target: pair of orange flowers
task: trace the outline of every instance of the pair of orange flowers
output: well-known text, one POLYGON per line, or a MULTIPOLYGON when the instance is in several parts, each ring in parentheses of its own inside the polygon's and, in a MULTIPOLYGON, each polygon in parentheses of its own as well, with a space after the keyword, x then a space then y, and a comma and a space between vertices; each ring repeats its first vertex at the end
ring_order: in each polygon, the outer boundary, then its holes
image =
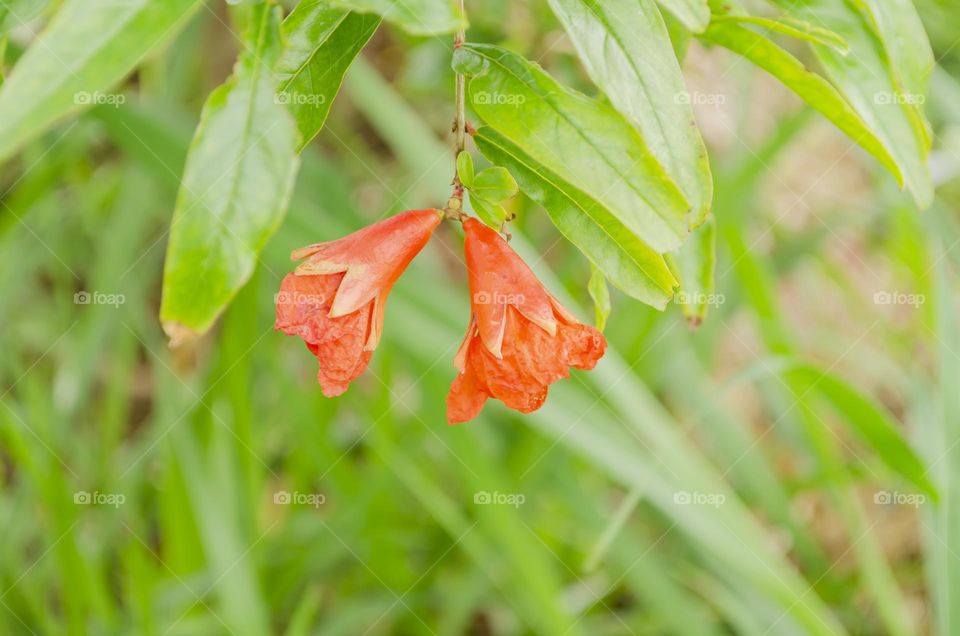
MULTIPOLYGON (((459 371, 447 397, 447 418, 450 425, 476 418, 488 398, 498 399, 511 408, 529 414, 544 403, 550 383, 569 376, 568 368, 592 369, 605 352, 607 341, 597 329, 580 323, 546 289, 501 236, 472 217, 463 222, 471 301, 471 316, 466 335, 453 362, 459 371)), ((292 260, 306 260, 284 278, 277 300, 275 329, 300 337, 319 362, 318 380, 326 397, 339 396, 365 370, 382 334, 386 299, 394 283, 427 242, 444 217, 440 209, 406 211, 337 240, 313 245, 292 252, 292 260)))

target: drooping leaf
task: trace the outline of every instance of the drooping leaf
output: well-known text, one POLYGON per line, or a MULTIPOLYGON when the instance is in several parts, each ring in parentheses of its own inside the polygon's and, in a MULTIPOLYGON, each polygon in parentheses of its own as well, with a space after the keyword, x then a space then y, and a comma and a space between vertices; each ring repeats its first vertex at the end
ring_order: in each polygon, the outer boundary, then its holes
POLYGON ((695 33, 701 33, 706 29, 710 21, 711 14, 708 0, 658 0, 658 4, 668 11, 682 23, 686 28, 695 33))
POLYGON ((37 17, 50 5, 50 0, 4 0, 0 5, 0 35, 7 34, 12 30, 25 24, 37 17))
POLYGON ((468 151, 461 151, 458 155, 456 160, 457 172, 459 179, 463 186, 469 189, 473 186, 475 174, 472 157, 468 151))
POLYGON ((233 76, 209 96, 191 145, 171 227, 165 266, 161 318, 168 334, 175 339, 205 332, 254 271, 260 250, 282 220, 289 199, 298 163, 296 153, 298 136, 292 117, 275 98, 276 77, 273 71, 281 53, 280 10, 265 3, 255 6, 245 49, 234 69, 233 76))
POLYGON ((606 94, 615 108, 636 126, 654 155, 680 188, 693 208, 692 225, 698 225, 710 211, 713 184, 706 150, 696 125, 679 64, 675 56, 668 32, 656 4, 649 0, 549 0, 551 7, 565 27, 592 79, 606 94))
POLYGON ((324 0, 304 0, 281 24, 286 45, 276 70, 279 77, 278 100, 289 106, 301 135, 301 150, 322 128, 348 68, 381 23, 376 15, 352 13, 332 6, 324 0))
POLYGON ((513 218, 501 202, 514 196, 518 191, 518 187, 513 178, 505 168, 498 167, 496 168, 489 168, 476 175, 474 184, 469 190, 469 197, 473 208, 477 215, 489 226, 499 230, 503 227, 503 224, 513 218))
POLYGON ((731 21, 713 22, 702 37, 706 40, 720 45, 745 57, 777 78, 877 159, 903 184, 904 174, 890 150, 832 84, 821 76, 813 72, 791 54, 764 36, 731 21))
POLYGON ((910 0, 862 0, 865 7, 873 19, 888 57, 893 72, 905 103, 914 107, 908 111, 919 138, 923 140, 923 146, 928 152, 932 144, 930 127, 923 114, 929 83, 936 61, 926 32, 915 7, 910 0))
MULTIPOLYGON (((916 102, 925 99, 925 93, 913 95, 904 93, 904 84, 897 79, 896 69, 891 67, 889 54, 869 14, 851 3, 832 0, 811 0, 801 3, 776 0, 791 15, 834 31, 850 45, 850 55, 843 56, 832 48, 814 44, 813 48, 827 75, 834 83, 895 161, 906 185, 921 208, 929 206, 933 197, 932 177, 926 160, 930 141, 926 124, 916 102)), ((894 49, 907 68, 914 70, 923 63, 924 54, 903 56, 903 37, 916 36, 915 28, 906 28, 907 36, 891 33, 898 43, 894 49)), ((929 47, 925 38, 906 46, 929 47)), ((923 80, 911 80, 917 87, 923 80)))
POLYGON ((475 195, 472 191, 470 194, 470 201, 474 211, 477 215, 484 223, 493 228, 499 230, 508 219, 508 214, 505 208, 498 203, 490 201, 475 195))
POLYGON ((604 272, 610 282, 629 295, 662 310, 672 296, 676 281, 662 256, 643 243, 620 221, 609 210, 489 127, 480 127, 473 136, 479 149, 491 162, 508 168, 524 193, 543 207, 562 234, 604 272))
POLYGON ((484 170, 477 174, 471 188, 471 193, 490 202, 499 203, 516 195, 519 189, 516 181, 506 168, 495 166, 484 170))
POLYGON ((606 322, 611 312, 611 301, 605 275, 595 264, 591 263, 591 276, 588 285, 588 291, 594 305, 595 313, 595 324, 598 330, 603 331, 605 328, 606 322))
POLYGON ((468 92, 473 109, 482 120, 519 147, 534 160, 607 208, 620 223, 628 228, 659 253, 676 249, 687 236, 689 204, 677 186, 652 154, 637 130, 614 109, 562 86, 538 66, 509 51, 492 45, 466 44, 463 48, 490 61, 487 72, 470 80, 468 92))
POLYGON ((451 61, 451 66, 455 73, 471 77, 484 74, 489 69, 489 63, 485 58, 478 56, 474 53, 460 47, 454 49, 451 61))
POLYGON ((817 26, 805 21, 787 17, 776 19, 756 16, 742 15, 725 15, 721 16, 714 16, 713 21, 718 22, 729 20, 743 24, 754 24, 770 31, 780 33, 798 39, 823 45, 834 49, 839 53, 846 56, 849 52, 849 46, 843 38, 831 30, 817 26))
POLYGON ((787 366, 784 374, 804 387, 808 392, 812 391, 824 398, 841 416, 852 432, 873 450, 888 467, 911 482, 926 494, 937 499, 937 491, 930 479, 925 465, 913 449, 905 440, 895 420, 883 407, 834 374, 811 365, 798 364, 787 366))
POLYGON ((706 317, 709 306, 718 302, 719 296, 715 295, 716 221, 712 218, 694 231, 692 237, 676 252, 666 255, 667 261, 680 283, 679 290, 673 300, 679 304, 684 316, 692 326, 698 326, 706 317))
POLYGON ((170 39, 184 26, 201 4, 203 0, 130 0, 119 3, 113 0, 66 0, 49 25, 31 45, 10 74, 0 92, 0 160, 8 157, 63 116, 97 103, 103 92, 112 88, 142 61, 146 55, 170 39))
POLYGON ((343 8, 364 13, 374 13, 415 35, 433 35, 451 33, 466 26, 466 21, 455 0, 330 0, 330 4, 343 8))

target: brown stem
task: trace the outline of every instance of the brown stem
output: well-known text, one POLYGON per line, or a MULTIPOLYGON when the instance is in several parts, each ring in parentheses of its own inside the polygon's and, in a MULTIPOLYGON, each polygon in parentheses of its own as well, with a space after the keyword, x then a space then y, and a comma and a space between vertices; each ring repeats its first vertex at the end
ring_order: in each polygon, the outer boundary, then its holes
MULTIPOLYGON (((464 75, 457 73, 455 80, 455 118, 453 129, 455 134, 453 191, 445 209, 445 218, 463 220, 462 204, 464 189, 456 169, 456 160, 459 155, 466 147, 465 93, 465 87, 466 79, 464 75)), ((465 41, 465 29, 461 28, 456 31, 454 38, 454 49, 459 48, 465 41)), ((465 17, 464 0, 459 0, 461 16, 465 17)))

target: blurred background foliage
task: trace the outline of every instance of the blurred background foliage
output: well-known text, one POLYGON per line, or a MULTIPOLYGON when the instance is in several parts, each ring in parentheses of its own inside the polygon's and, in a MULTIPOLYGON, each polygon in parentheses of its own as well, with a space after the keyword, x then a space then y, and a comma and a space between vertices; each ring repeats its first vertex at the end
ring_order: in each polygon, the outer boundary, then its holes
MULTIPOLYGON (((315 381, 315 363, 298 341, 273 332, 273 297, 295 247, 341 236, 395 211, 441 205, 449 193, 453 78, 447 42, 382 28, 351 70, 325 129, 306 152, 288 218, 262 255, 258 270, 209 338, 171 351, 156 319, 166 233, 187 148, 205 96, 229 74, 238 45, 223 5, 209 5, 160 56, 151 58, 124 87, 125 103, 100 105, 36 140, 0 173, 0 634, 70 634, 890 634, 960 634, 960 324, 957 319, 960 158, 960 63, 955 0, 918 1, 939 62, 926 108, 934 127, 935 205, 921 214, 879 165, 775 81, 730 53, 690 41, 683 66, 690 91, 724 97, 695 107, 715 176, 718 232, 717 303, 703 327, 691 331, 675 306, 662 313, 615 293, 607 333, 612 348, 597 370, 557 384, 543 410, 523 417, 492 404, 471 424, 446 427, 443 399, 455 373, 451 359, 467 322, 468 302, 458 234, 448 223, 400 281, 390 299, 384 339, 368 371, 342 399, 324 400, 315 381), (484 494, 511 495, 516 505, 483 505, 484 494)), ((538 61, 564 82, 596 95, 570 44, 543 1, 468 1, 472 40, 499 43, 538 61)), ((582 320, 590 318, 589 265, 556 231, 541 210, 518 196, 515 247, 582 320)), ((29 28, 11 38, 7 65, 21 53, 29 28)))

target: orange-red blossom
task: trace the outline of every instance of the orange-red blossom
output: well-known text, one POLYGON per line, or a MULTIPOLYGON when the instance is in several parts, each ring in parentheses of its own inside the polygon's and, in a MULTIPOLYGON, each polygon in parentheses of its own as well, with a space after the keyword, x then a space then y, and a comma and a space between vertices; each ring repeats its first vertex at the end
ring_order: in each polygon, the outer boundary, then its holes
POLYGON ((477 416, 488 398, 498 399, 511 408, 527 414, 544 404, 550 383, 569 377, 569 368, 592 369, 605 352, 606 340, 596 328, 582 324, 547 291, 533 273, 499 234, 472 217, 464 222, 466 259, 471 295, 471 317, 465 338, 455 358, 455 366, 460 371, 447 397, 447 420, 452 424, 467 421, 477 416))
MULTIPOLYGON (((599 331, 581 323, 548 292, 522 260, 497 233, 474 218, 464 220, 465 250, 471 295, 471 316, 467 332, 454 361, 459 373, 447 397, 447 420, 452 424, 476 418, 488 398, 494 398, 525 414, 544 404, 550 383, 569 377, 569 368, 591 369, 604 354, 607 342, 599 331)), ((306 260, 284 278, 277 299, 275 329, 301 337, 319 363, 318 381, 325 396, 339 396, 363 373, 381 337, 387 294, 410 262, 425 245, 443 217, 442 211, 430 209, 404 212, 335 241, 316 244, 292 252, 293 260, 306 260)))
POLYGON ((433 209, 404 212, 374 224, 335 241, 315 244, 293 251, 292 260, 308 259, 284 278, 276 302, 275 329, 300 337, 319 362, 318 380, 324 396, 335 397, 346 391, 350 383, 364 372, 381 337, 386 299, 393 285, 419 251, 424 247, 441 220, 443 212, 433 209))

